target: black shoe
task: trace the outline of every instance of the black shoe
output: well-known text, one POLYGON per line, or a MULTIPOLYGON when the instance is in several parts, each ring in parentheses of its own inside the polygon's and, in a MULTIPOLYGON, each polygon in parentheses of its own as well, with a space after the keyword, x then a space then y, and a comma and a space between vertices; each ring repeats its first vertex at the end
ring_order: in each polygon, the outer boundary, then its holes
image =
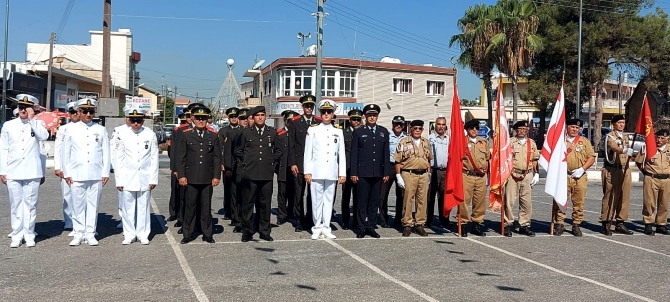
POLYGON ((480 229, 483 227, 480 223, 473 223, 471 231, 472 234, 478 236, 485 237, 486 235, 487 234, 480 229))
POLYGON ((174 227, 182 227, 183 225, 184 224, 180 221, 177 221, 174 225, 174 227))
POLYGON ((348 228, 349 223, 347 222, 342 222, 340 225, 341 229, 344 230, 349 230, 349 226, 348 228))
POLYGON ((235 226, 233 230, 233 233, 242 233, 242 227, 240 226, 235 226))
POLYGON ((183 238, 180 243, 182 244, 186 244, 194 240, 192 239, 194 238, 183 238))
POLYGON ((223 219, 226 220, 230 220, 233 219, 229 216, 224 216, 223 219))
POLYGON ((412 232, 412 228, 408 226, 405 226, 402 235, 404 237, 409 237, 412 232))
POLYGON ((564 225, 562 224, 556 224, 555 227, 554 232, 554 236, 561 236, 564 230, 564 225))
POLYGON ((506 237, 512 237, 512 227, 511 225, 509 226, 505 226, 504 229, 503 235, 506 237))
POLYGON ((670 235, 670 231, 664 226, 658 225, 656 228, 656 233, 662 234, 665 235, 670 235))
POLYGON ((266 241, 274 241, 273 237, 272 237, 269 235, 260 235, 260 237, 259 238, 266 241))
POLYGON ((579 224, 576 224, 572 226, 572 231, 573 235, 579 237, 583 236, 582 232, 581 232, 579 224))
POLYGON ((177 219, 178 218, 174 215, 170 216, 167 218, 167 221, 173 221, 177 219))
POLYGON ((288 221, 284 218, 278 218, 277 221, 277 225, 282 225, 286 223, 288 221))
POLYGON ((243 242, 247 242, 253 239, 253 236, 251 235, 243 234, 241 238, 242 243, 243 242))
POLYGON ((382 237, 375 231, 373 230, 369 230, 365 232, 365 235, 367 235, 374 238, 378 238, 382 237))
POLYGON ((606 222, 602 222, 602 233, 607 236, 612 236, 611 223, 608 221, 604 221, 606 222))
POLYGON ((380 226, 383 228, 390 228, 390 227, 386 222, 382 222, 380 226))
POLYGON ((450 227, 451 227, 451 222, 448 220, 441 222, 440 224, 442 228, 447 229, 450 227))
POLYGON ((655 234, 653 230, 652 224, 645 224, 644 234, 652 236, 655 234))
POLYGON ((356 238, 360 239, 365 237, 365 232, 359 232, 356 234, 356 238))
POLYGON ((416 226, 416 233, 420 236, 424 237, 428 236, 428 235, 424 228, 422 227, 424 226, 416 226))
POLYGON ((519 229, 519 234, 525 235, 529 237, 535 237, 535 233, 531 230, 530 230, 529 226, 521 226, 519 229))
POLYGON ((183 229, 181 228, 179 228, 177 232, 179 234, 183 234, 183 229))
POLYGON ((204 241, 210 243, 215 243, 215 241, 212 237, 208 237, 204 236, 202 237, 202 241, 204 241))
POLYGON ((615 229, 616 232, 619 233, 627 235, 633 235, 633 232, 627 229, 624 224, 625 223, 621 222, 616 224, 615 229))
POLYGON ((303 229, 302 225, 298 224, 297 224, 294 229, 295 232, 302 232, 303 230, 303 229))

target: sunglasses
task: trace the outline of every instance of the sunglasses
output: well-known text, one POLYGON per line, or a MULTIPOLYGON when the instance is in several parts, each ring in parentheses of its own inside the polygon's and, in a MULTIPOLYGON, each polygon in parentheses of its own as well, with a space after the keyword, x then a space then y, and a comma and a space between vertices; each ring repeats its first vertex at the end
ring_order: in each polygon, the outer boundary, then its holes
POLYGON ((303 106, 303 107, 308 108, 313 108, 316 106, 313 104, 306 104, 304 105, 303 106))
POLYGON ((472 127, 468 127, 467 130, 478 129, 478 127, 474 126, 470 126, 472 127))
POLYGON ((363 120, 360 118, 351 118, 350 120, 354 122, 360 122, 363 120))
POLYGON ((81 111, 83 115, 91 114, 91 115, 95 114, 95 110, 89 109, 82 109, 81 111))
POLYGON ((411 129, 415 130, 419 130, 423 131, 424 128, 422 127, 414 127, 411 129))
POLYGON ((77 110, 74 110, 70 109, 72 110, 68 110, 68 112, 70 115, 78 113, 75 111, 77 110))
POLYGON ((323 114, 333 114, 334 112, 334 111, 329 109, 325 109, 320 111, 322 115, 323 114))
POLYGON ((33 107, 28 105, 22 104, 18 104, 18 109, 20 110, 24 110, 28 108, 33 107))
POLYGON ((209 118, 206 116, 195 116, 195 119, 198 120, 206 120, 209 118))
POLYGON ((130 123, 135 123, 140 124, 144 122, 144 119, 142 118, 131 118, 129 119, 130 123))

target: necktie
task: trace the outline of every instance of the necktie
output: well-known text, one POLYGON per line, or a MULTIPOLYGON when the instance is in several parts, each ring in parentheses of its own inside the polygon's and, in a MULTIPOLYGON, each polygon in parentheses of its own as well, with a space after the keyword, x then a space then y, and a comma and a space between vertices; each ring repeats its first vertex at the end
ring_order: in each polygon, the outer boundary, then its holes
POLYGON ((258 129, 258 132, 259 136, 262 136, 262 129, 258 129))
POLYGON ((199 137, 202 138, 203 138, 203 132, 199 130, 198 133, 199 137))

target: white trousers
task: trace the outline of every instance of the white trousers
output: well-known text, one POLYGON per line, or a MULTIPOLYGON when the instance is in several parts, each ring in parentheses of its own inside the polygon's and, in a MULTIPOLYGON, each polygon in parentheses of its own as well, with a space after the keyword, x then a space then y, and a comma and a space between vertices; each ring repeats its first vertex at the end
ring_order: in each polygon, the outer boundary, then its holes
POLYGON ((40 179, 35 177, 35 179, 19 180, 8 180, 7 182, 10 204, 10 221, 12 229, 12 241, 24 239, 26 241, 35 241, 35 235, 34 231, 36 215, 36 209, 38 198, 40 179))
POLYGON ((94 237, 97 225, 98 207, 102 194, 102 184, 101 180, 94 180, 92 181, 74 181, 71 186, 72 215, 73 229, 75 236, 84 237, 94 237))
POLYGON ((334 195, 337 181, 335 180, 321 180, 323 179, 315 180, 313 178, 311 185, 310 185, 312 201, 312 214, 314 226, 312 229, 313 233, 318 232, 325 234, 330 234, 330 224, 332 213, 334 195))
POLYGON ((123 217, 123 210, 124 202, 125 198, 123 192, 117 190, 117 195, 118 207, 119 217, 123 217))
POLYGON ((61 188, 63 196, 63 210, 64 228, 73 228, 72 222, 72 218, 71 195, 71 188, 67 184, 66 179, 61 179, 61 188))
POLYGON ((125 239, 148 239, 151 231, 150 210, 150 205, 151 191, 122 191, 121 193, 124 202, 121 210, 122 214, 123 232, 125 239))

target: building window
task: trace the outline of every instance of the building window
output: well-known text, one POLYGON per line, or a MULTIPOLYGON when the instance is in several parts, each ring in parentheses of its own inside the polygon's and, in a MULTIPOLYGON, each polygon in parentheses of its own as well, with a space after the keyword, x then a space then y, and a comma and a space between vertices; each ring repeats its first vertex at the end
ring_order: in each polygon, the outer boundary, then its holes
POLYGON ((412 94, 412 79, 406 79, 394 78, 393 81, 393 93, 406 94, 412 94))
POLYGON ((270 79, 268 79, 264 81, 264 88, 263 95, 266 96, 270 94, 271 92, 271 87, 272 89, 271 83, 272 85, 272 80, 270 79))
POLYGON ((295 73, 294 85, 295 89, 295 96, 302 96, 307 95, 312 93, 312 70, 296 70, 295 73))
POLYGON ((442 96, 444 95, 444 91, 445 83, 441 81, 440 82, 436 81, 427 81, 426 84, 426 95, 433 96, 442 96))
POLYGON ((322 96, 333 97, 335 96, 335 82, 336 76, 335 71, 331 70, 326 70, 328 71, 323 71, 322 74, 323 75, 321 85, 322 83, 322 96))
POLYGON ((339 93, 339 97, 355 97, 356 71, 340 71, 339 76, 340 82, 339 93))
POLYGON ((612 92, 612 99, 616 100, 618 97, 618 91, 614 90, 612 92))
POLYGON ((283 90, 283 95, 286 96, 291 96, 291 71, 289 70, 285 70, 283 73, 283 78, 284 78, 282 90, 283 90))

